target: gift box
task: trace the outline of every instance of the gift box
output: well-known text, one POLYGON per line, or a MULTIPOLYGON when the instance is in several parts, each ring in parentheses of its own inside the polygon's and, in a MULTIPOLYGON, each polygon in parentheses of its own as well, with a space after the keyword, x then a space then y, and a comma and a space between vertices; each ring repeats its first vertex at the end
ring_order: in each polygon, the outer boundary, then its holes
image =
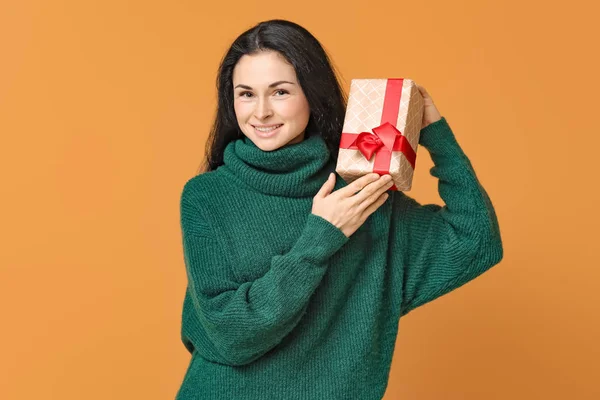
POLYGON ((395 184, 389 190, 407 191, 411 188, 422 121, 424 100, 415 83, 409 79, 400 78, 396 79, 352 79, 340 143, 336 171, 346 182, 350 183, 362 176, 374 172, 380 175, 390 174, 395 184))

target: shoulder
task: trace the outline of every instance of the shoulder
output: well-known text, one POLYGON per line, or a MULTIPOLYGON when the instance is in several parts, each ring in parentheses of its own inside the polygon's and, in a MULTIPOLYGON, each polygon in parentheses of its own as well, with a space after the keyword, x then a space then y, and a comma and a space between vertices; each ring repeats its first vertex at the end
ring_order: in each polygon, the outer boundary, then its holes
POLYGON ((222 177, 214 171, 209 171, 189 178, 185 183, 181 192, 179 205, 182 230, 187 233, 193 232, 197 235, 206 236, 210 237, 212 235, 210 225, 210 211, 218 207, 220 194, 219 188, 224 185, 221 183, 222 177))
POLYGON ((223 177, 215 171, 205 172, 190 178, 186 181, 181 192, 180 201, 182 203, 197 205, 209 203, 212 198, 219 197, 223 187, 223 177))

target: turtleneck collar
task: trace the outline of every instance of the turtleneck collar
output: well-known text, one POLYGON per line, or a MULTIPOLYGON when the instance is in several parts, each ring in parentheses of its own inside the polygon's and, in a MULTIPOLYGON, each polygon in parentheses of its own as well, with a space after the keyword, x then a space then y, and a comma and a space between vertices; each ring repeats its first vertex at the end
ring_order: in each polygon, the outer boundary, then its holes
POLYGON ((257 147, 250 139, 246 137, 230 142, 224 150, 224 164, 225 170, 230 172, 237 178, 255 190, 265 194, 289 197, 303 197, 314 196, 325 182, 329 173, 335 169, 334 161, 330 156, 330 152, 322 136, 316 134, 307 137, 301 142, 287 145, 272 151, 264 151, 257 147))

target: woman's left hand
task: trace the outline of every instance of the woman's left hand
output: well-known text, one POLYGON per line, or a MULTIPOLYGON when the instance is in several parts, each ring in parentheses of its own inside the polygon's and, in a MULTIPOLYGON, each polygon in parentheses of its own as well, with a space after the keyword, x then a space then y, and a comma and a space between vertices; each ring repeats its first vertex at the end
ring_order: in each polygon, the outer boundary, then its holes
POLYGON ((419 85, 416 85, 424 99, 424 108, 422 124, 421 130, 430 124, 440 120, 441 119, 441 115, 437 109, 431 97, 425 88, 419 85))

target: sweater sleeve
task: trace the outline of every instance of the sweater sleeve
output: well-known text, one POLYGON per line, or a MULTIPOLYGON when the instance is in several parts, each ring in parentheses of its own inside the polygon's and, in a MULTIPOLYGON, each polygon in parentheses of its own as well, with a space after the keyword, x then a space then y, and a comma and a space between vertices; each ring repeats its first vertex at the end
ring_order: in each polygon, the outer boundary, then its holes
POLYGON ((430 170, 431 175, 438 178, 438 191, 446 205, 429 204, 423 205, 401 192, 396 192, 394 199, 395 217, 402 241, 398 250, 404 252, 402 309, 401 315, 405 315, 414 309, 439 297, 465 284, 501 261, 503 250, 498 221, 491 200, 477 178, 473 167, 458 143, 446 119, 442 119, 422 129, 419 143, 428 149, 435 166, 430 170))
POLYGON ((245 365, 259 358, 277 345, 297 325, 307 308, 309 300, 325 274, 328 259, 350 239, 339 229, 328 221, 314 214, 309 214, 300 236, 287 253, 274 255, 270 261, 270 267, 265 274, 256 280, 240 283, 236 280, 223 249, 200 210, 186 198, 185 189, 181 199, 181 224, 184 256, 191 302, 202 332, 200 336, 207 341, 201 345, 207 347, 213 361, 232 366, 245 365))

